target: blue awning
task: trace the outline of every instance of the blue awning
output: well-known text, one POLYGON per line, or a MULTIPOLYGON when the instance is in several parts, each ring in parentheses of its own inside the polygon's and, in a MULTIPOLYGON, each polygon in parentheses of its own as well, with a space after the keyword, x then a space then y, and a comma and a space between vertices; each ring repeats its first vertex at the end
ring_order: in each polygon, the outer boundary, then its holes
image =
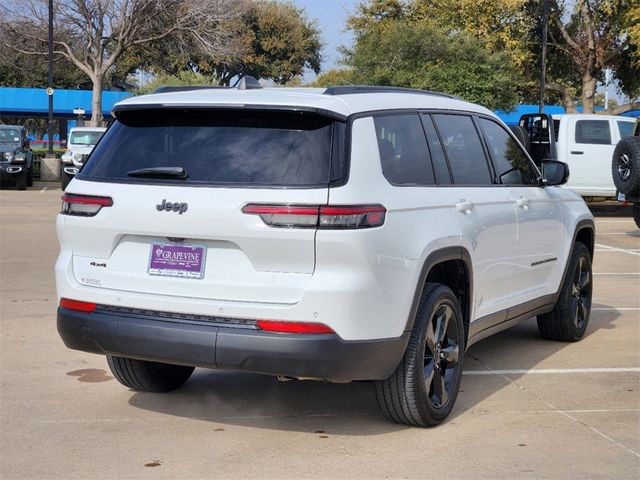
MULTIPOLYGON (((48 98, 45 89, 31 88, 0 88, 0 116, 18 116, 39 117, 48 115, 48 98)), ((90 117, 92 113, 92 92, 88 90, 55 90, 53 96, 53 113, 55 118, 74 118, 73 109, 81 108, 85 110, 85 117, 90 117)), ((104 117, 110 118, 113 104, 132 95, 128 92, 110 91, 102 91, 102 112, 104 117)))

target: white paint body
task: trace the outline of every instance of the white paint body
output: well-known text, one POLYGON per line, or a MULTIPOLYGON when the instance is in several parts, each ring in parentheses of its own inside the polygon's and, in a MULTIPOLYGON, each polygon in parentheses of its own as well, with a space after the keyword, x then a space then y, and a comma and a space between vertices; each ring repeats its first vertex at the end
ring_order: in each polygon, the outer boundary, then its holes
MULTIPOLYGON (((394 187, 383 177, 373 119, 366 115, 353 121, 350 149, 350 172, 347 184, 334 188, 309 189, 201 188, 85 181, 75 178, 66 190, 72 193, 112 197, 114 204, 90 218, 58 215, 57 228, 61 251, 55 267, 58 297, 133 308, 204 315, 289 321, 320 322, 330 327, 344 340, 368 340, 400 337, 406 327, 423 264, 430 253, 446 247, 462 246, 469 251, 473 264, 472 321, 532 299, 555 293, 559 288, 577 222, 592 217, 580 196, 563 187, 457 186, 394 187), (269 228, 257 215, 242 214, 241 207, 247 203, 348 205, 383 204, 388 211, 383 227, 360 230, 328 230, 269 228), (149 276, 147 272, 150 244, 176 236, 207 247, 205 278, 193 279, 149 276), (164 199, 190 203, 185 216, 156 211, 155 206, 164 199), (469 213, 461 211, 455 205, 463 199, 473 205, 469 213), (530 263, 554 257, 558 260, 533 267, 530 263), (104 268, 91 267, 91 262, 107 264, 104 268)), ((125 100, 122 104, 159 103, 230 105, 246 104, 315 107, 345 115, 387 109, 449 109, 495 116, 485 108, 445 97, 394 93, 335 96, 322 95, 322 90, 267 89, 251 91, 200 91, 151 95, 125 100)))
POLYGON ((99 127, 75 127, 70 129, 68 138, 67 151, 63 154, 62 159, 64 163, 73 163, 76 167, 80 167, 82 163, 76 155, 89 155, 95 146, 94 144, 90 145, 74 143, 72 141, 75 132, 92 132, 104 133, 107 128, 99 127))
POLYGON ((631 128, 636 120, 630 117, 590 114, 567 114, 565 115, 553 115, 554 120, 560 120, 556 141, 557 153, 557 159, 568 164, 570 171, 570 176, 566 186, 584 197, 603 197, 615 199, 616 195, 616 189, 612 179, 611 162, 614 150, 621 137, 618 122, 628 123, 631 128), (610 143, 604 144, 596 144, 582 143, 576 134, 577 122, 582 120, 607 122, 609 131, 610 143))

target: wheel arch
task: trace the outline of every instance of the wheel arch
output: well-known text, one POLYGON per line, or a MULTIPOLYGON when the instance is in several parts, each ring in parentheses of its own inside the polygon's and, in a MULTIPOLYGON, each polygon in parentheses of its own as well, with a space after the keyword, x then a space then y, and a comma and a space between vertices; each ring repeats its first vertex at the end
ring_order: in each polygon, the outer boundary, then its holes
POLYGON ((412 331, 418 306, 425 287, 428 282, 440 283, 450 287, 458 299, 462 310, 465 333, 465 345, 468 339, 473 291, 473 275, 471 257, 468 251, 463 247, 447 247, 431 252, 423 262, 415 289, 412 304, 406 325, 405 332, 412 331))
POLYGON ((572 242, 564 267, 564 269, 560 284, 556 292, 553 297, 553 303, 557 302, 558 299, 566 278, 570 261, 574 253, 576 242, 584 243, 589 251, 592 261, 595 247, 595 225, 593 219, 589 218, 578 221, 574 230, 572 242))

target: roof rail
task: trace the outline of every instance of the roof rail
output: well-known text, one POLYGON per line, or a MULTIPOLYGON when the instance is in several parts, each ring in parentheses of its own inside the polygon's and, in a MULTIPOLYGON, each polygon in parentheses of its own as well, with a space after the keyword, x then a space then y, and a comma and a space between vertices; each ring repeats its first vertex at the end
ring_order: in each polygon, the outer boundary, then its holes
POLYGON ((452 95, 433 91, 410 88, 386 86, 360 85, 349 85, 347 86, 337 86, 329 87, 322 93, 326 95, 344 95, 353 94, 376 93, 403 93, 420 94, 438 96, 455 99, 460 99, 459 97, 452 95))
POLYGON ((213 85, 190 85, 188 86, 162 86, 158 88, 153 92, 154 94, 161 93, 180 92, 196 90, 213 89, 223 89, 228 87, 217 86, 213 85))
POLYGON ((233 87, 229 87, 213 85, 201 85, 179 86, 162 86, 156 89, 153 93, 161 93, 180 92, 196 90, 211 89, 223 89, 236 88, 236 84, 238 90, 261 89, 263 88, 255 77, 248 75, 246 75, 239 78, 239 79, 233 87))

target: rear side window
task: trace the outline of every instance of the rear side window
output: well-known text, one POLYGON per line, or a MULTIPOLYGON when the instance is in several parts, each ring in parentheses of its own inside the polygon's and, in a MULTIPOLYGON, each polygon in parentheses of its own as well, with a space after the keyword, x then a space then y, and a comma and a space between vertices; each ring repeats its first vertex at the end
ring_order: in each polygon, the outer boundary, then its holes
POLYGON ((617 124, 620 135, 620 137, 633 136, 634 124, 633 122, 625 121, 617 121, 617 124))
POLYGON ((334 129, 334 120, 317 115, 295 112, 208 110, 176 110, 164 109, 122 112, 96 148, 78 177, 86 179, 143 183, 185 184, 211 184, 236 186, 310 187, 327 185, 331 179, 336 180, 345 175, 343 160, 331 157, 340 155, 344 148, 332 148, 334 136, 342 140, 344 127, 334 129), (183 167, 188 175, 187 179, 140 177, 131 177, 127 172, 158 167, 183 167))
POLYGON ((537 184, 537 175, 529 160, 523 151, 512 138, 505 129, 495 122, 481 117, 478 121, 483 131, 486 142, 497 176, 501 183, 508 184, 537 184))
POLYGON ((594 144, 611 145, 611 134, 608 120, 579 120, 576 122, 575 141, 576 143, 589 144, 594 144))
POLYGON ((433 117, 444 146, 455 184, 477 185, 492 184, 490 172, 481 143, 471 117, 460 115, 437 114, 433 117))
POLYGON ((393 185, 434 185, 434 177, 425 135, 418 114, 409 114, 374 117, 374 121, 382 169, 385 178, 393 185))

